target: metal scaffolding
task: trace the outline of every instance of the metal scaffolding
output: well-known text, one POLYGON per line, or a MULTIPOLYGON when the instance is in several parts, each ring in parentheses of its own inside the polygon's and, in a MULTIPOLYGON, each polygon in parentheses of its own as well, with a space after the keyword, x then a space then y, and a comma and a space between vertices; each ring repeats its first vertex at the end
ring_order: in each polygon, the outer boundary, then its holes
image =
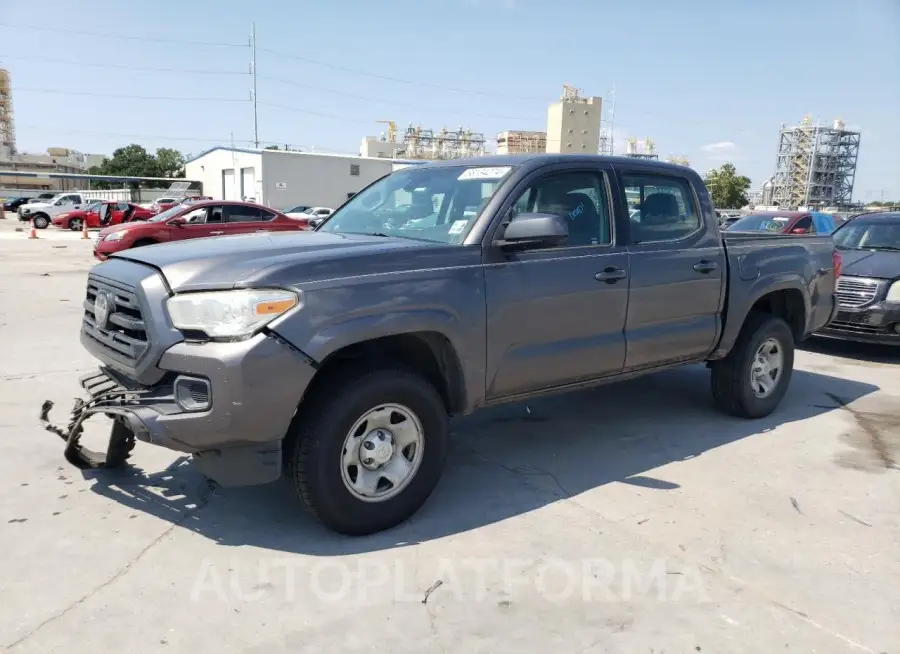
POLYGON ((11 84, 9 72, 4 69, 0 69, 0 159, 7 159, 16 153, 16 149, 12 102, 11 91, 11 84))
POLYGON ((846 130, 843 120, 835 120, 832 127, 823 127, 813 123, 808 114, 799 126, 791 127, 782 126, 780 132, 775 175, 773 179, 772 202, 785 209, 795 209, 802 206, 819 208, 849 206, 851 202, 860 142, 860 132, 846 130))
POLYGON ((473 132, 461 126, 455 131, 448 131, 445 127, 436 133, 430 129, 423 129, 419 126, 414 126, 410 124, 405 131, 397 152, 397 156, 414 159, 451 159, 481 156, 485 154, 485 136, 481 133, 473 132))

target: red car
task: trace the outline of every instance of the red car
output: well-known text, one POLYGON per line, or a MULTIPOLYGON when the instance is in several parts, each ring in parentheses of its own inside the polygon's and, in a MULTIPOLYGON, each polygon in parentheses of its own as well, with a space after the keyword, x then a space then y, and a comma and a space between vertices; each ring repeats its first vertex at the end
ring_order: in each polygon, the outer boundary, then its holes
POLYGON ((771 211, 767 212, 757 212, 742 217, 727 226, 727 232, 757 232, 762 231, 786 235, 829 234, 836 228, 834 217, 830 214, 812 211, 771 211))
POLYGON ((150 211, 155 214, 161 213, 181 204, 188 202, 196 203, 197 201, 212 200, 213 198, 206 196, 198 196, 186 196, 182 198, 171 198, 167 197, 163 198, 159 198, 151 204, 150 211))
POLYGON ((279 212, 257 204, 242 202, 203 201, 185 205, 179 205, 154 216, 147 221, 126 223, 105 228, 99 233, 94 249, 95 258, 106 260, 111 254, 135 247, 194 238, 272 231, 305 231, 309 229, 306 223, 290 218, 279 212))
POLYGON ((52 222, 56 227, 76 231, 81 231, 85 222, 89 228, 98 228, 104 226, 101 217, 101 211, 109 213, 106 225, 112 225, 137 220, 145 220, 155 215, 150 211, 136 204, 122 201, 97 201, 88 205, 83 209, 63 213, 53 218, 52 222))

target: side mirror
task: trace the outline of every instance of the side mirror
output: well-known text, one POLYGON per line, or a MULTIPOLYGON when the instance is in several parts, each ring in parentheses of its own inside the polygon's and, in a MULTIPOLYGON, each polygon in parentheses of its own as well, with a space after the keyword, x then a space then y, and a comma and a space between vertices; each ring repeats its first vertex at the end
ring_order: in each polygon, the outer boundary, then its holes
POLYGON ((186 223, 185 219, 180 217, 172 218, 166 223, 171 226, 179 227, 183 227, 186 223))
POLYGON ((502 239, 497 242, 498 246, 505 249, 539 247, 552 247, 566 243, 569 235, 568 226, 564 218, 554 214, 526 213, 517 216, 508 224, 502 239))

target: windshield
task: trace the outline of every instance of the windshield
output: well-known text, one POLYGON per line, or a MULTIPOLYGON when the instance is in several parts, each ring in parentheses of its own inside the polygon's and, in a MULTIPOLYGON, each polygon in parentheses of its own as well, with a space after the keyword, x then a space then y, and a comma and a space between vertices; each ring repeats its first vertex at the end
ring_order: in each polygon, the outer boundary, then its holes
POLYGON ((325 232, 367 234, 423 240, 451 244, 461 244, 478 216, 513 169, 511 166, 491 167, 468 166, 434 167, 408 167, 385 177, 355 196, 323 223, 319 230, 325 232))
POLYGON ((833 233, 833 239, 836 247, 841 250, 883 250, 900 251, 900 220, 889 220, 881 221, 856 219, 837 230, 833 233))
POLYGON ((729 231, 763 231, 779 233, 785 229, 790 221, 790 217, 780 216, 758 215, 751 214, 735 221, 728 227, 729 231))
POLYGON ((177 205, 173 207, 154 216, 150 218, 148 222, 164 222, 174 217, 178 214, 185 210, 185 206, 177 205))

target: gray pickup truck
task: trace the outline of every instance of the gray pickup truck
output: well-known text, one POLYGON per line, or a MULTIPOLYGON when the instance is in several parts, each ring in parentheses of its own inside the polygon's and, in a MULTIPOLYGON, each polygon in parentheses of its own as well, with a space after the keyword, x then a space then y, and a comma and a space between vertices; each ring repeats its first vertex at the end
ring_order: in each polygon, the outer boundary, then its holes
POLYGON ((688 168, 656 162, 594 156, 528 155, 439 162, 401 169, 368 186, 310 232, 235 236, 158 245, 125 251, 94 267, 88 277, 80 341, 103 364, 97 373, 81 380, 89 398, 77 401, 67 428, 49 423, 50 401, 42 406, 44 425, 66 439, 66 459, 81 468, 123 466, 137 440, 192 454, 199 470, 224 486, 265 483, 286 475, 311 513, 336 532, 360 535, 388 528, 413 515, 434 490, 444 467, 450 418, 500 403, 625 379, 685 364, 707 362, 714 399, 724 411, 747 418, 765 417, 778 406, 791 380, 795 343, 828 324, 836 310, 834 294, 840 260, 829 237, 722 234, 702 178, 688 168), (80 441, 83 420, 96 412, 114 418, 107 452, 89 452, 80 441))

